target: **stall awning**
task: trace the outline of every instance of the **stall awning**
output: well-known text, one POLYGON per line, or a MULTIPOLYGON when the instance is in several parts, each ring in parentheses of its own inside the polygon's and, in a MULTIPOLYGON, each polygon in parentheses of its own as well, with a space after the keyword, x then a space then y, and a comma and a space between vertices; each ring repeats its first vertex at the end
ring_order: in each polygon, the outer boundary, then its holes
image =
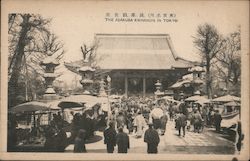
POLYGON ((216 98, 211 101, 215 102, 227 102, 236 101, 240 102, 240 98, 232 95, 227 95, 223 96, 216 98))

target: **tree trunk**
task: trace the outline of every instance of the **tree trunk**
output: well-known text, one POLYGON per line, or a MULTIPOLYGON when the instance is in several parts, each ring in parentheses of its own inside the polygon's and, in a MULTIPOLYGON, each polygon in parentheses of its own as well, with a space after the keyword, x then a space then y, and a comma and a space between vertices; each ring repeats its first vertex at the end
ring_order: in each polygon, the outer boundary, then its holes
POLYGON ((206 67, 206 89, 208 97, 208 99, 211 99, 212 97, 212 84, 210 83, 212 83, 211 79, 210 70, 210 60, 208 57, 207 59, 206 62, 207 60, 206 67))
POLYGON ((18 89, 18 80, 20 76, 20 72, 22 64, 22 60, 24 55, 24 49, 26 44, 26 40, 27 34, 30 29, 29 22, 30 15, 28 14, 27 14, 23 16, 23 21, 21 25, 22 29, 21 27, 20 35, 16 48, 15 53, 16 53, 15 57, 11 58, 15 61, 13 61, 13 66, 11 76, 8 85, 9 85, 8 90, 9 88, 8 95, 9 103, 9 107, 16 105, 16 100, 18 89))

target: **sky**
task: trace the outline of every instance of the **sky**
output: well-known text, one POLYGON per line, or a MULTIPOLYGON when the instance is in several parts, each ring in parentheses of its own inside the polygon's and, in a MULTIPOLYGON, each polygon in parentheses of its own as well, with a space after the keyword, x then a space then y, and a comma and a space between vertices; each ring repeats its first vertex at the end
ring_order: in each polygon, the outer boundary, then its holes
MULTIPOLYGON (((20 12, 37 13, 41 14, 44 18, 53 18, 50 26, 53 31, 64 44, 64 48, 66 52, 62 61, 68 62, 82 59, 82 55, 79 47, 84 43, 89 44, 93 42, 95 33, 111 33, 134 34, 169 34, 172 40, 174 48, 179 56, 189 60, 198 60, 198 52, 193 43, 193 37, 195 36, 197 27, 205 23, 213 24, 221 34, 226 35, 237 30, 239 25, 243 24, 245 19, 241 17, 246 13, 246 2, 224 1, 197 1, 120 1, 84 1, 76 0, 69 1, 63 0, 59 1, 57 0, 51 1, 47 0, 43 1, 40 0, 36 1, 27 0, 20 3, 17 1, 12 1, 8 2, 8 8, 5 8, 4 12, 7 13, 20 12), (147 15, 151 13, 158 14, 171 13, 175 15, 176 22, 114 22, 106 21, 105 18, 107 13, 113 14, 116 13, 120 14, 125 13, 143 13, 147 15)), ((73 76, 72 72, 67 71, 62 65, 59 70, 64 73, 59 79, 67 82, 68 83, 72 82, 73 76)))

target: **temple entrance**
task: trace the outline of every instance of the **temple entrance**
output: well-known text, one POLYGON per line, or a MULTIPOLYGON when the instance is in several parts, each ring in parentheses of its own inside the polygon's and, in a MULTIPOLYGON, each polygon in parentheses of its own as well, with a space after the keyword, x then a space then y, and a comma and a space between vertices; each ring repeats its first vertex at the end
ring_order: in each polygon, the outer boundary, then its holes
POLYGON ((128 96, 135 96, 142 95, 143 91, 143 79, 141 78, 128 78, 128 96))
POLYGON ((152 96, 156 90, 156 88, 155 84, 158 80, 162 83, 162 87, 161 91, 163 92, 183 75, 188 71, 184 70, 178 70, 174 69, 176 70, 163 70, 157 71, 149 70, 151 71, 143 70, 114 70, 109 73, 109 75, 112 79, 111 84, 111 94, 121 95, 128 96, 141 96, 143 97, 148 96, 152 96))

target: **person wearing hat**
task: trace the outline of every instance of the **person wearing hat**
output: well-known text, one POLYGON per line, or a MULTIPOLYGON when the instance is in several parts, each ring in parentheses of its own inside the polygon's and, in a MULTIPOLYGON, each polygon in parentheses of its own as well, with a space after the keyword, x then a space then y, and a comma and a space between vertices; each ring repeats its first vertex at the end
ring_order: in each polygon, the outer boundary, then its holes
POLYGON ((124 132, 123 131, 123 127, 120 127, 118 130, 118 134, 116 136, 116 143, 118 146, 118 153, 127 153, 129 148, 130 148, 129 136, 124 132))
POLYGON ((111 123, 110 121, 109 126, 106 130, 105 128, 104 135, 104 144, 108 145, 107 146, 107 152, 109 153, 113 153, 114 149, 114 148, 116 145, 116 136, 117 134, 114 127, 114 123, 112 121, 111 123))
POLYGON ((144 142, 148 143, 147 144, 147 153, 158 153, 158 149, 157 148, 160 141, 160 139, 157 131, 153 128, 153 124, 151 123, 148 124, 149 128, 145 131, 144 138, 144 142))

